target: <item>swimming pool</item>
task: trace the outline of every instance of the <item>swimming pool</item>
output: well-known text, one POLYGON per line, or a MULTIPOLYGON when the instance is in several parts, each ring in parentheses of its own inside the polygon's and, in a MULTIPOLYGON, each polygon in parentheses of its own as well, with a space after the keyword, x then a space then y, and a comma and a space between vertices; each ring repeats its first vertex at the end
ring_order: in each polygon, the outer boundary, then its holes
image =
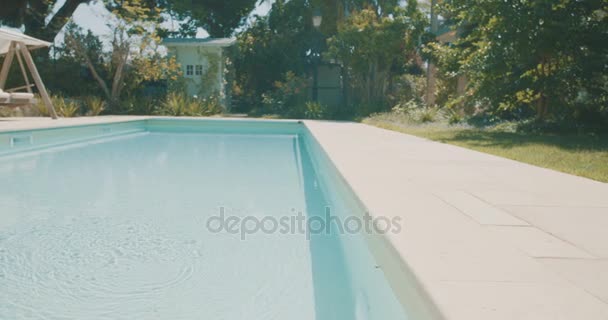
POLYGON ((370 252, 364 232, 344 232, 339 224, 352 216, 362 216, 364 212, 305 127, 297 122, 152 119, 112 124, 3 133, 0 137, 0 319, 415 319, 393 292, 381 267, 370 252), (305 222, 303 232, 297 226, 302 215, 308 223, 316 217, 326 222, 328 216, 339 218, 314 231, 305 222))

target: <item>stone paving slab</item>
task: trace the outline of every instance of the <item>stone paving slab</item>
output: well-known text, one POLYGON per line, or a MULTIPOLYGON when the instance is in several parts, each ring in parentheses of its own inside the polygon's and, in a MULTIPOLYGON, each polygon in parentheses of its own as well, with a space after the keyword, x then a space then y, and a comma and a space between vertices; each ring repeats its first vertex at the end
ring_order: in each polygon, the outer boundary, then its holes
POLYGON ((445 201, 477 222, 482 225, 500 226, 528 226, 528 223, 500 209, 495 207, 476 197, 464 191, 445 191, 437 193, 438 197, 445 201))
POLYGON ((589 253, 555 236, 541 230, 535 227, 492 226, 491 225, 490 230, 503 240, 512 244, 523 251, 528 255, 535 258, 548 258, 581 259, 594 259, 595 257, 589 253))
POLYGON ((600 299, 605 303, 608 303, 608 261, 604 259, 600 260, 563 259, 558 259, 553 258, 549 259, 541 259, 542 263, 550 269, 561 275, 572 282, 577 284, 586 291, 600 299))
MULTIPOLYGON (((520 218, 525 220, 543 230, 586 251, 599 258, 608 259, 608 207, 581 207, 559 206, 503 206, 505 210, 520 218)), ((586 192, 582 190, 578 192, 586 192)))

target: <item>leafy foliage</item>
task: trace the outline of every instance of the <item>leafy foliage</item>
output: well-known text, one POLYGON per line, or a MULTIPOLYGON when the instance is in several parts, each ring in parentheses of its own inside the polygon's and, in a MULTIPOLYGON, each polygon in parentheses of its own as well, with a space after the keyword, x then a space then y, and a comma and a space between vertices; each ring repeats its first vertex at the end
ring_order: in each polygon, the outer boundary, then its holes
POLYGON ((417 1, 409 1, 406 8, 399 7, 392 11, 390 16, 385 16, 372 9, 365 9, 355 12, 340 25, 337 34, 328 40, 329 49, 326 56, 340 61, 346 66, 354 93, 355 103, 369 105, 388 106, 387 96, 391 85, 390 81, 394 76, 404 73, 408 64, 415 64, 417 55, 416 50, 419 44, 420 37, 424 31, 426 20, 422 13, 417 9, 417 1))
POLYGON ((91 116, 97 116, 99 115, 105 110, 106 106, 106 102, 102 99, 98 97, 92 96, 86 98, 85 103, 87 107, 88 111, 87 114, 91 116))
MULTIPOLYGON (((238 34, 238 54, 224 65, 235 67, 226 86, 232 89, 237 112, 249 112, 253 109, 286 117, 334 117, 337 111, 309 101, 315 65, 329 61, 344 67, 343 80, 348 108, 339 108, 347 117, 362 116, 386 110, 395 105, 394 109, 414 122, 444 120, 451 122, 476 121, 485 125, 507 120, 537 118, 551 124, 575 122, 602 128, 608 120, 608 2, 601 0, 575 1, 571 0, 505 1, 466 0, 432 1, 446 25, 451 25, 458 38, 450 43, 440 43, 428 32, 429 22, 415 0, 276 0, 267 16, 251 18, 251 24, 238 34), (421 71, 428 58, 438 67, 437 103, 441 108, 422 109, 421 105, 426 85, 421 71), (324 16, 320 28, 312 27, 312 15, 318 12, 324 16), (465 92, 461 94, 464 77, 468 80, 465 92)), ((37 62, 43 78, 53 78, 47 85, 54 92, 72 97, 103 96, 106 101, 105 112, 147 114, 151 113, 201 115, 215 113, 221 97, 213 96, 206 100, 172 96, 165 99, 167 90, 178 92, 183 82, 176 60, 161 55, 158 45, 160 38, 169 34, 163 27, 162 21, 170 17, 181 26, 176 35, 192 37, 200 26, 216 37, 232 35, 246 21, 258 1, 252 0, 221 1, 217 0, 104 0, 104 5, 113 13, 111 47, 105 47, 95 35, 74 25, 66 26, 66 45, 53 50, 54 60, 43 59, 48 52, 38 55, 37 62), (72 83, 75 76, 85 79, 76 86, 72 83)), ((5 5, 0 13, 0 22, 25 28, 27 33, 50 40, 65 24, 78 5, 89 0, 15 0, 5 5)), ((20 86, 18 69, 12 68, 8 86, 20 86)), ((209 72, 214 81, 217 73, 209 72)), ((543 128, 536 121, 533 126, 543 128)))
POLYGON ((432 50, 444 74, 465 74, 469 79, 469 100, 478 106, 505 117, 527 117, 533 107, 538 118, 545 119, 550 113, 576 115, 572 110, 594 110, 605 114, 608 101, 608 2, 599 0, 581 1, 560 0, 556 1, 504 1, 454 0, 441 6, 445 16, 449 17, 463 37, 452 46, 434 44, 432 50))
POLYGON ((34 106, 39 116, 45 117, 49 117, 50 115, 49 111, 46 105, 40 96, 36 96, 36 103, 34 106))
MULTIPOLYGON (((80 110, 79 104, 72 100, 65 99, 59 95, 57 96, 53 96, 51 97, 53 105, 60 116, 68 118, 77 116, 79 114, 80 110)), ((41 110, 40 106, 39 108, 40 112, 41 110)))
MULTIPOLYGON (((218 0, 142 0, 140 7, 157 13, 148 17, 151 21, 162 22, 168 17, 180 22, 179 35, 193 37, 196 33, 196 29, 201 27, 207 30, 212 37, 226 37, 231 35, 236 28, 241 27, 255 6, 258 0, 232 0, 228 1, 218 0), (166 13, 162 16, 160 12, 166 13)), ((13 0, 2 2, 2 10, 0 10, 0 22, 15 27, 24 27, 27 34, 49 41, 53 41, 57 35, 69 21, 79 5, 91 2, 94 0, 13 0)), ((133 1, 103 0, 104 5, 110 12, 119 12, 124 15, 125 4, 133 1)), ((160 34, 166 35, 168 31, 159 29, 160 34)))
POLYGON ((304 117, 307 119, 324 119, 328 116, 328 112, 327 107, 317 102, 313 102, 309 101, 310 102, 306 102, 305 107, 304 117))
POLYGON ((89 31, 85 32, 79 27, 73 24, 68 25, 65 37, 65 52, 81 62, 86 66, 107 100, 109 109, 114 109, 120 107, 120 100, 123 96, 124 90, 133 91, 145 82, 152 82, 164 80, 176 80, 181 71, 175 59, 162 56, 159 51, 160 38, 157 33, 158 23, 153 18, 159 14, 158 9, 147 8, 141 0, 126 0, 118 7, 113 12, 117 20, 114 24, 110 51, 104 51, 100 41, 89 31))
POLYGON ((192 37, 196 34, 197 28, 202 27, 209 33, 211 37, 227 37, 231 36, 235 29, 242 25, 250 13, 256 6, 257 0, 232 0, 228 1, 222 0, 208 0, 204 1, 180 0, 174 0, 170 1, 154 1, 158 4, 166 4, 167 11, 177 20, 185 21, 181 25, 178 35, 192 37))
MULTIPOLYGON (((377 110, 378 103, 388 104, 382 95, 389 93, 388 88, 393 86, 390 78, 406 72, 406 67, 415 64, 419 34, 424 30, 424 16, 417 8, 416 1, 411 0, 406 8, 398 8, 398 1, 375 1, 353 0, 349 1, 319 0, 313 1, 297 0, 285 1, 281 0, 274 3, 267 17, 260 17, 247 29, 238 36, 239 53, 235 62, 236 75, 235 82, 235 99, 239 101, 238 110, 246 112, 251 108, 263 104, 267 110, 269 105, 283 104, 277 109, 292 108, 301 108, 305 105, 302 99, 297 103, 286 101, 282 86, 278 88, 277 83, 288 83, 286 75, 290 73, 302 79, 311 79, 314 68, 326 58, 347 66, 352 77, 355 81, 351 92, 360 100, 368 93, 370 97, 364 100, 366 105, 375 106, 370 110, 377 110), (323 22, 317 30, 312 24, 312 16, 314 11, 320 11, 323 16, 323 22), (346 18, 346 8, 350 8, 351 16, 346 18), (369 90, 361 90, 367 82, 369 90), (373 71, 366 73, 370 66, 375 67, 373 71), (330 50, 328 55, 328 38, 333 39, 329 41, 330 50), (365 24, 365 30, 358 31, 365 24)), ((361 101, 351 101, 358 105, 361 101)))
POLYGON ((175 92, 171 92, 167 96, 160 109, 158 114, 172 116, 209 116, 221 113, 223 110, 218 96, 212 96, 204 99, 187 97, 184 93, 175 92))
POLYGON ((294 0, 288 1, 278 0, 273 5, 267 17, 258 17, 254 23, 237 37, 239 51, 234 62, 236 72, 234 97, 240 102, 237 108, 241 111, 248 111, 252 107, 260 105, 262 95, 276 89, 277 82, 285 81, 285 75, 289 72, 294 75, 303 76, 307 73, 310 63, 312 48, 321 46, 324 42, 324 37, 313 29, 312 22, 312 8, 309 2, 302 0, 294 0))
POLYGON ((262 95, 262 101, 265 113, 284 114, 289 113, 290 109, 304 104, 306 99, 307 79, 297 76, 292 72, 290 71, 285 74, 285 78, 281 81, 276 81, 272 89, 262 95))
POLYGON ((185 95, 173 92, 168 94, 162 106, 160 113, 164 115, 177 116, 182 116, 185 114, 184 110, 186 106, 187 102, 187 98, 185 95))
POLYGON ((91 0, 68 0, 64 1, 58 0, 13 0, 9 1, 3 1, 1 5, 0 16, 0 23, 16 27, 24 26, 26 33, 38 38, 49 41, 53 41, 59 32, 67 23, 76 9, 80 4, 89 2, 91 0), (57 10, 53 10, 59 4, 57 10))

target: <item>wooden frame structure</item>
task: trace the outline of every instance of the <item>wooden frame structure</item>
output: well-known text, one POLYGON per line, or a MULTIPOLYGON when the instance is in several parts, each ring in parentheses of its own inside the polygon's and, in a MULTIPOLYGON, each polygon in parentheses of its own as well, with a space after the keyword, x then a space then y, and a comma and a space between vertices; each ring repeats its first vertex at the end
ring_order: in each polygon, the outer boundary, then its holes
POLYGON ((23 77, 27 85, 21 87, 5 90, 8 92, 12 92, 25 89, 28 93, 32 93, 32 87, 36 86, 42 99, 47 108, 50 115, 53 119, 57 119, 57 114, 53 106, 52 102, 44 85, 29 50, 28 46, 25 42, 17 40, 12 40, 5 55, 4 61, 0 70, 0 89, 4 90, 10 69, 10 68, 16 56, 23 77), (28 69, 34 83, 35 84, 31 84, 28 75, 28 69))

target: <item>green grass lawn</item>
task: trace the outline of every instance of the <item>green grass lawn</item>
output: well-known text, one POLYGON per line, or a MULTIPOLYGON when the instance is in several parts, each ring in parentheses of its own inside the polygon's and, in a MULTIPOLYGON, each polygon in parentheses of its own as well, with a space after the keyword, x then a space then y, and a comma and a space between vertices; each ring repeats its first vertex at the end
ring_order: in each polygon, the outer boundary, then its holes
POLYGON ((396 120, 390 117, 382 116, 373 116, 362 121, 365 123, 387 129, 414 135, 479 151, 503 157, 592 179, 608 183, 608 134, 528 134, 502 131, 497 129, 481 129, 465 126, 450 126, 446 124, 418 124, 396 120))

